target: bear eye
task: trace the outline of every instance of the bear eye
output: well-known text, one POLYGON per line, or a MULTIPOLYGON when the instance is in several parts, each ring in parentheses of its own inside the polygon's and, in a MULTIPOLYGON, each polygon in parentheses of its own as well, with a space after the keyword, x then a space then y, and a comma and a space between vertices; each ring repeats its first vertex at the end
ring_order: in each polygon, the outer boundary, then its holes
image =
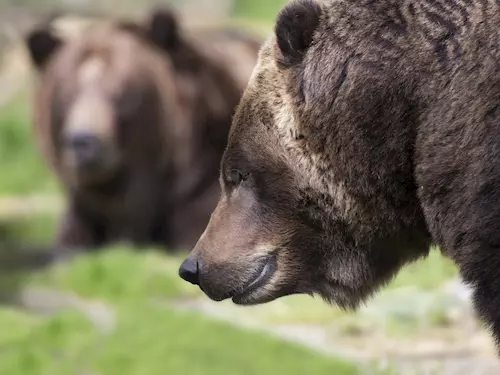
POLYGON ((238 186, 241 182, 246 180, 248 177, 248 173, 244 173, 241 171, 237 169, 233 169, 229 171, 228 178, 229 182, 234 186, 238 186))

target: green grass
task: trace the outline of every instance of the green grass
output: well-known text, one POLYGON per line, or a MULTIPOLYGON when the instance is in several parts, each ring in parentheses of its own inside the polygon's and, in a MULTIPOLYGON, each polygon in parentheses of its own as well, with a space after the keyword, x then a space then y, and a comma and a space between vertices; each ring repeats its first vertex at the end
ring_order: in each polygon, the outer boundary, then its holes
POLYGON ((450 259, 444 257, 439 250, 434 248, 426 259, 413 263, 403 268, 396 279, 393 280, 389 286, 391 288, 398 288, 403 286, 412 285, 417 287, 422 290, 431 290, 444 281, 449 279, 456 275, 457 271, 456 267, 450 259))
POLYGON ((110 375, 174 374, 183 372, 188 375, 242 374, 327 374, 350 375, 358 374, 357 367, 344 361, 314 353, 300 346, 282 341, 259 332, 243 329, 193 313, 174 310, 169 303, 173 297, 188 297, 194 293, 177 275, 178 258, 166 258, 153 249, 139 254, 120 245, 102 253, 82 256, 69 263, 53 267, 27 279, 25 288, 43 287, 77 296, 88 301, 102 301, 116 314, 116 329, 106 336, 86 318, 83 312, 67 309, 50 316, 37 316, 12 308, 0 308, 0 373, 12 375, 73 374, 79 371, 110 375))
POLYGON ((280 10, 287 2, 286 0, 236 0, 233 10, 233 14, 235 17, 239 17, 252 20, 257 20, 261 21, 274 22, 277 15, 280 10))
POLYGON ((18 97, 13 98, 10 102, 0 108, 0 165, 2 177, 0 180, 0 195, 11 194, 19 195, 20 194, 43 193, 52 192, 56 190, 56 184, 54 179, 41 157, 35 144, 30 124, 31 113, 26 94, 25 92, 18 97))
POLYGON ((24 217, 14 218, 4 217, 0 219, 0 245, 8 246, 17 244, 21 241, 24 245, 41 246, 50 244, 56 228, 59 218, 53 214, 47 213, 39 213, 33 215, 30 217, 24 217))
MULTIPOLYGON (((4 342, 3 349, 0 353, 0 373, 5 374, 50 374, 59 375, 76 373, 76 365, 80 365, 79 357, 94 343, 97 333, 90 322, 82 315, 75 311, 65 311, 56 315, 44 319, 32 317, 27 318, 18 313, 15 315, 11 314, 10 325, 6 325, 2 318, 2 330, 0 334, 0 341, 4 342), (11 327, 20 326, 21 322, 30 329, 17 330, 15 340, 2 340, 11 327)), ((6 314, 2 310, 0 318, 6 314)))
POLYGON ((142 373, 155 374, 187 372, 189 374, 302 374, 308 373, 317 374, 333 373, 338 374, 357 374, 356 369, 351 365, 315 354, 292 344, 285 344, 281 341, 259 333, 233 327, 225 323, 214 321, 193 313, 182 313, 152 307, 141 309, 141 316, 156 324, 137 325, 137 315, 131 311, 122 316, 123 331, 111 338, 108 348, 116 348, 105 353, 97 360, 105 374, 138 374, 142 373), (126 358, 133 352, 148 345, 152 336, 163 337, 163 341, 157 343, 158 347, 151 350, 138 352, 139 361, 127 364, 126 358), (122 366, 117 368, 116 363, 122 362, 122 366), (146 369, 143 364, 148 364, 146 369))
POLYGON ((57 265, 46 272, 36 276, 37 284, 75 293, 84 298, 97 298, 115 303, 123 303, 127 302, 134 304, 154 299, 165 300, 172 297, 197 295, 199 291, 183 281, 177 274, 178 267, 181 261, 180 257, 167 257, 163 252, 153 249, 141 249, 140 253, 125 246, 108 247, 105 251, 76 257, 71 263, 57 265))
POLYGON ((0 310, 0 373, 12 375, 18 374, 29 375, 65 375, 89 372, 110 375, 147 375, 163 374, 210 375, 229 374, 240 375, 263 374, 324 374, 353 375, 359 373, 353 365, 317 354, 296 345, 286 343, 263 334, 240 329, 193 313, 182 313, 151 305, 144 305, 118 312, 116 330, 107 336, 99 333, 83 315, 74 311, 64 311, 46 318, 27 317, 22 314, 0 310), (17 327, 12 333, 12 327, 17 327))

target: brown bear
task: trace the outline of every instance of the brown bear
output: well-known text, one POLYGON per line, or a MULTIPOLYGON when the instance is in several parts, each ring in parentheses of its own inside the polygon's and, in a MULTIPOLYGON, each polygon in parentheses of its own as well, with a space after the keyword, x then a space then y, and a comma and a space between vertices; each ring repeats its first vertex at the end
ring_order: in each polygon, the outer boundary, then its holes
POLYGON ((139 245, 159 244, 173 250, 193 246, 205 226, 219 198, 218 169, 234 109, 245 87, 235 75, 224 66, 226 58, 212 59, 199 55, 201 75, 183 79, 176 64, 163 43, 179 35, 169 11, 155 10, 147 22, 133 25, 127 20, 100 20, 70 39, 61 38, 48 24, 33 30, 26 38, 27 47, 32 61, 38 72, 34 100, 34 131, 42 153, 60 180, 68 199, 68 204, 55 241, 58 250, 95 249, 109 242, 123 240, 139 245), (198 99, 198 92, 204 92, 204 98, 198 99))
POLYGON ((494 1, 400 0, 340 0, 332 2, 301 0, 287 4, 277 17, 274 34, 261 48, 258 62, 235 115, 221 166, 222 195, 204 233, 179 270, 181 277, 197 285, 213 300, 231 299, 238 304, 257 304, 295 293, 316 294, 345 308, 355 308, 394 276, 403 265, 427 255, 431 244, 436 245, 458 265, 462 278, 475 289, 474 298, 478 313, 490 325, 496 341, 500 342, 500 72, 500 3, 494 1))

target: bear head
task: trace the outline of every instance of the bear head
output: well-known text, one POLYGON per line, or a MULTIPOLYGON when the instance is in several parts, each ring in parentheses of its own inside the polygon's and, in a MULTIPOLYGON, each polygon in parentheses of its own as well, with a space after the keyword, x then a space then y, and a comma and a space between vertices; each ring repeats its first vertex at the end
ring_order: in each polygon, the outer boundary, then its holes
POLYGON ((35 103, 35 130, 43 151, 54 168, 69 185, 81 187, 98 186, 114 179, 126 169, 139 165, 160 168, 166 160, 171 161, 183 152, 178 150, 169 155, 169 148, 164 144, 168 138, 187 136, 185 124, 181 124, 183 116, 181 112, 182 104, 175 86, 175 74, 170 62, 161 49, 175 45, 176 35, 176 23, 168 11, 157 10, 153 12, 149 20, 143 25, 121 20, 109 20, 91 25, 76 36, 69 38, 62 37, 48 24, 31 31, 25 39, 30 58, 37 72, 37 85, 35 103))
POLYGON ((345 25, 334 25, 337 20, 320 1, 300 0, 286 5, 277 17, 274 34, 261 48, 258 61, 234 117, 226 150, 221 163, 220 180, 222 195, 206 229, 196 245, 179 269, 181 278, 199 286, 212 299, 218 301, 230 298, 237 304, 264 303, 289 294, 316 294, 342 307, 353 308, 391 278, 403 264, 427 254, 429 250, 429 235, 419 206, 413 174, 414 111, 410 85, 391 67, 364 60, 364 55, 351 46, 364 46, 341 31, 345 25))

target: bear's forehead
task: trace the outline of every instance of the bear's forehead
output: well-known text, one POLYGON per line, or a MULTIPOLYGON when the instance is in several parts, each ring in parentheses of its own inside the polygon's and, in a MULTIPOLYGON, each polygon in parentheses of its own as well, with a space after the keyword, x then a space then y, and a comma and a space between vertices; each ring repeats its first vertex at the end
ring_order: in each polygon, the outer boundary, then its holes
POLYGON ((66 42, 65 48, 55 64, 51 69, 52 73, 47 76, 49 80, 54 79, 70 90, 70 88, 79 89, 92 86, 102 88, 107 87, 113 91, 118 90, 128 82, 142 79, 141 71, 145 68, 143 63, 144 49, 133 37, 123 32, 96 30, 66 42))
POLYGON ((294 137, 296 122, 291 104, 290 93, 287 92, 287 82, 277 65, 275 54, 275 38, 270 38, 262 45, 259 55, 258 61, 254 69, 235 115, 229 138, 229 154, 241 152, 253 159, 263 155, 267 158, 277 159, 282 155, 282 149, 290 146, 290 142, 294 137))
POLYGON ((259 57, 250 79, 240 104, 241 111, 244 118, 261 119, 257 122, 264 122, 263 126, 269 126, 271 122, 276 122, 275 117, 288 103, 289 94, 287 88, 287 81, 282 72, 277 65, 275 53, 275 38, 269 38, 263 45, 259 53, 259 57))
POLYGON ((89 57, 84 61, 81 64, 78 68, 77 73, 77 80, 79 85, 84 86, 97 83, 102 79, 106 71, 107 65, 105 60, 103 56, 97 54, 89 57))
POLYGON ((262 45, 257 62, 251 76, 242 102, 247 102, 253 104, 273 105, 276 98, 283 94, 286 88, 285 86, 285 82, 276 64, 275 51, 275 38, 270 38, 262 45))
POLYGON ((105 26, 83 32, 78 37, 70 38, 65 41, 63 64, 75 65, 79 68, 84 65, 89 66, 84 69, 87 73, 81 73, 86 76, 95 74, 89 72, 95 72, 102 69, 102 65, 110 64, 115 60, 123 60, 128 59, 132 63, 139 52, 139 50, 144 49, 134 36, 110 26, 105 26), (87 64, 88 61, 93 61, 91 64, 87 64))

